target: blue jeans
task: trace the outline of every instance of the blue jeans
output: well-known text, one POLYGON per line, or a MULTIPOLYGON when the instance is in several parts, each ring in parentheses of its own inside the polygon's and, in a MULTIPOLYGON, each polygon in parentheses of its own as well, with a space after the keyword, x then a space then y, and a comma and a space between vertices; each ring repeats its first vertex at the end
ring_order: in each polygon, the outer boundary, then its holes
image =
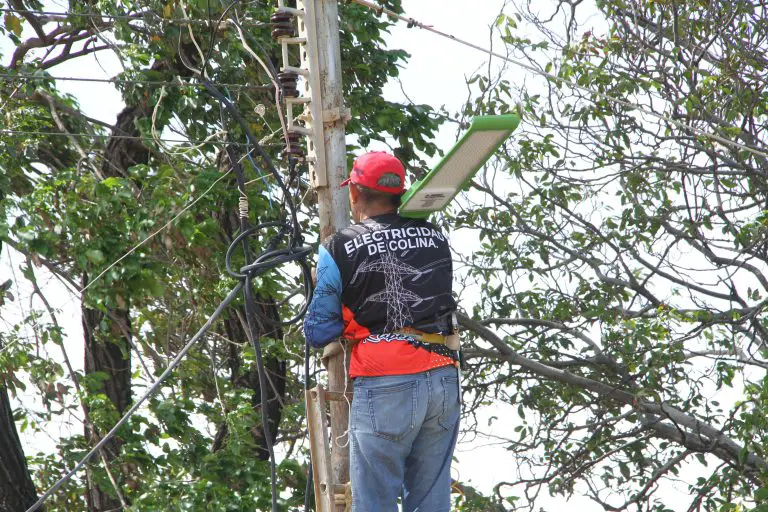
POLYGON ((384 512, 397 511, 397 498, 402 497, 403 512, 448 512, 450 508, 450 467, 459 427, 460 404, 458 374, 456 367, 448 366, 416 374, 374 377, 357 377, 354 382, 354 396, 350 417, 350 472, 353 498, 352 512, 384 512))

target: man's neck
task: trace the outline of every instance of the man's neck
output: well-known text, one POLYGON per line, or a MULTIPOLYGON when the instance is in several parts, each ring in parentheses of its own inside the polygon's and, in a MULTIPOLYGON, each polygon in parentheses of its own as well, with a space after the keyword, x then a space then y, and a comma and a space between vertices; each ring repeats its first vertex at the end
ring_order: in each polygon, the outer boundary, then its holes
POLYGON ((365 219, 382 215, 390 214, 394 214, 398 211, 396 209, 388 206, 375 206, 373 205, 364 211, 360 213, 360 222, 364 221, 365 219))

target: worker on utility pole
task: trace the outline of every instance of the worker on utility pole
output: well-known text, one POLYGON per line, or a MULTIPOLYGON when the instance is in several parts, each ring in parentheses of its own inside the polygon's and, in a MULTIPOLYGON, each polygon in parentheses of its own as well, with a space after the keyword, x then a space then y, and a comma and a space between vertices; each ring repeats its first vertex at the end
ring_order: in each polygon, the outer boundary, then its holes
POLYGON ((402 511, 447 512, 450 508, 450 467, 459 427, 460 395, 458 368, 458 335, 454 332, 456 303, 452 295, 452 261, 447 237, 426 220, 406 219, 397 214, 405 183, 405 167, 396 157, 384 152, 370 152, 357 158, 347 181, 354 224, 339 231, 320 244, 316 288, 303 324, 308 344, 319 349, 341 337, 354 342, 349 371, 355 385, 348 429, 353 512, 396 511, 398 498, 402 498, 402 511))

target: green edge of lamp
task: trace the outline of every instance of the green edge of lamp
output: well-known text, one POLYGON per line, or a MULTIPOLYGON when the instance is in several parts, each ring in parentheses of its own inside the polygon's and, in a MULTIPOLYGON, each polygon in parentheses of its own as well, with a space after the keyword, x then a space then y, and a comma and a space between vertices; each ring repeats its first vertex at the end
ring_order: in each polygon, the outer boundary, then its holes
POLYGON ((474 117, 468 130, 436 166, 422 179, 413 184, 403 196, 399 210, 401 216, 411 218, 426 218, 432 213, 444 209, 451 201, 469 182, 477 172, 517 127, 520 121, 519 116, 512 114, 483 116, 474 117))

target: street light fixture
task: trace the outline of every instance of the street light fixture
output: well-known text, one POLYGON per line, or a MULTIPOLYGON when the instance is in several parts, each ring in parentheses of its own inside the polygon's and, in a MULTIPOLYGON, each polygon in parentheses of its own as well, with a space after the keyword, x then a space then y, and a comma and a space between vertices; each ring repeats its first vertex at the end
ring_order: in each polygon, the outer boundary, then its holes
POLYGON ((399 212, 401 216, 411 218, 426 218, 432 213, 443 209, 458 194, 496 150, 509 136, 519 124, 520 118, 512 113, 507 115, 480 116, 474 117, 468 130, 438 164, 421 180, 413 184, 403 196, 399 212))

